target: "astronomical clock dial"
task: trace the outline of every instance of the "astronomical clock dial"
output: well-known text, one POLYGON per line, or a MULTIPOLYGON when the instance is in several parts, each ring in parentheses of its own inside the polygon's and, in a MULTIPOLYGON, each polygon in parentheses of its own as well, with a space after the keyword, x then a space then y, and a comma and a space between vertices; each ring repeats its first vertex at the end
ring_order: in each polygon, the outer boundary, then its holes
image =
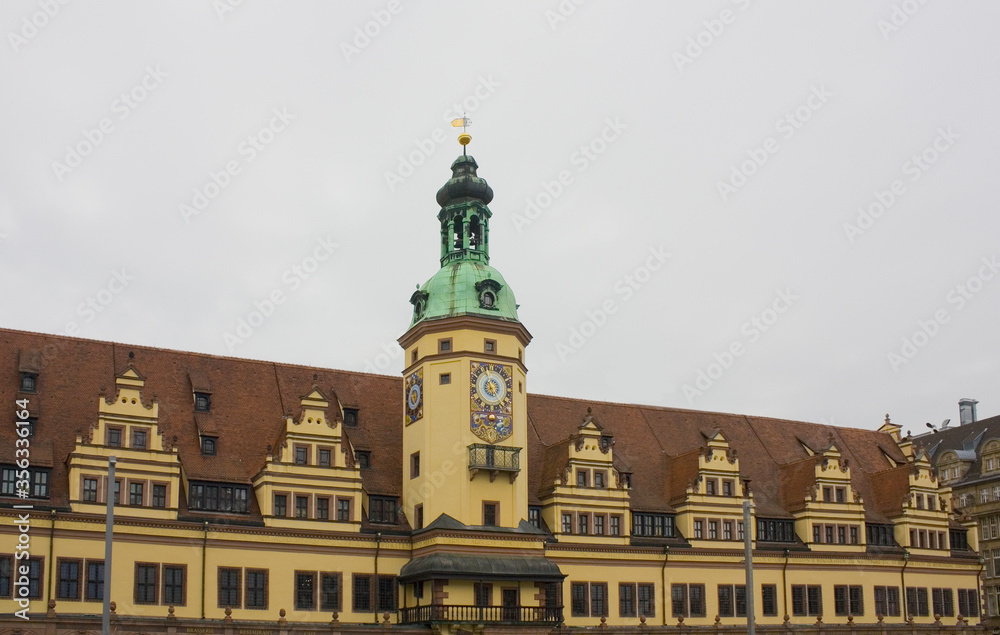
POLYGON ((408 424, 416 421, 422 418, 423 395, 422 394, 422 369, 419 369, 406 378, 404 387, 405 393, 405 419, 404 423, 408 424))
POLYGON ((495 443, 512 436, 512 376, 511 367, 506 365, 480 362, 473 362, 470 378, 471 416, 471 430, 480 438, 490 443, 495 443))

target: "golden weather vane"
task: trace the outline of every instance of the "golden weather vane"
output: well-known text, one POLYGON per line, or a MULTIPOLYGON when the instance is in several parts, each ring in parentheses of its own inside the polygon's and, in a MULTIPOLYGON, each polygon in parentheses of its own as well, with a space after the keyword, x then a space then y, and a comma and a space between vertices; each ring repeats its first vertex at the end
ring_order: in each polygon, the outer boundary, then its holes
POLYGON ((471 119, 463 114, 463 117, 454 119, 450 122, 453 127, 462 127, 463 131, 458 138, 459 143, 463 146, 463 153, 465 152, 465 148, 471 141, 471 136, 467 133, 466 128, 472 124, 471 119))

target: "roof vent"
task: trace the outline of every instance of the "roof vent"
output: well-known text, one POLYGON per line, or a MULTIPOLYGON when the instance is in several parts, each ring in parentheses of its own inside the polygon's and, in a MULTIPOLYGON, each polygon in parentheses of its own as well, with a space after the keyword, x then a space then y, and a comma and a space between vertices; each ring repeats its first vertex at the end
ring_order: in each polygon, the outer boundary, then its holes
POLYGON ((960 425, 964 425, 975 422, 977 421, 976 408, 977 400, 967 398, 959 399, 960 415, 960 425))

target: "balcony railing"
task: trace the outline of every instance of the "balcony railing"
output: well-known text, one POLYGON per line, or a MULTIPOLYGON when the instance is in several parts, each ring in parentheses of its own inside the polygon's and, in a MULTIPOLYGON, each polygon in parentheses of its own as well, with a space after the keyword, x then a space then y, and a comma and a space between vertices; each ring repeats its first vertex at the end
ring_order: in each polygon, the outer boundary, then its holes
POLYGON ((426 605, 400 609, 400 622, 406 624, 440 622, 499 623, 520 624, 559 624, 562 620, 562 607, 537 607, 515 606, 510 607, 492 606, 481 607, 477 606, 459 605, 453 606, 426 605))
POLYGON ((470 478, 474 477, 479 470, 489 470, 491 475, 490 477, 491 483, 501 471, 509 474, 512 483, 520 470, 519 461, 519 453, 521 448, 505 446, 500 446, 485 444, 474 444, 469 446, 469 460, 470 478))

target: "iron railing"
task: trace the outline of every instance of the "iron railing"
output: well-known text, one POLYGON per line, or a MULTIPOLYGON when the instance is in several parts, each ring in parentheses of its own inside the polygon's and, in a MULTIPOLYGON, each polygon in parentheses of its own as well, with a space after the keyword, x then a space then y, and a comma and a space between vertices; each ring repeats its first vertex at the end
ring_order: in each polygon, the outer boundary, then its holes
POLYGON ((498 606, 481 606, 459 605, 446 606, 436 605, 426 605, 400 609, 400 623, 407 624, 438 622, 509 623, 559 624, 562 620, 562 607, 498 606))
POLYGON ((495 470, 513 472, 519 471, 519 453, 521 448, 505 446, 498 446, 486 444, 471 444, 469 448, 469 469, 495 470))

